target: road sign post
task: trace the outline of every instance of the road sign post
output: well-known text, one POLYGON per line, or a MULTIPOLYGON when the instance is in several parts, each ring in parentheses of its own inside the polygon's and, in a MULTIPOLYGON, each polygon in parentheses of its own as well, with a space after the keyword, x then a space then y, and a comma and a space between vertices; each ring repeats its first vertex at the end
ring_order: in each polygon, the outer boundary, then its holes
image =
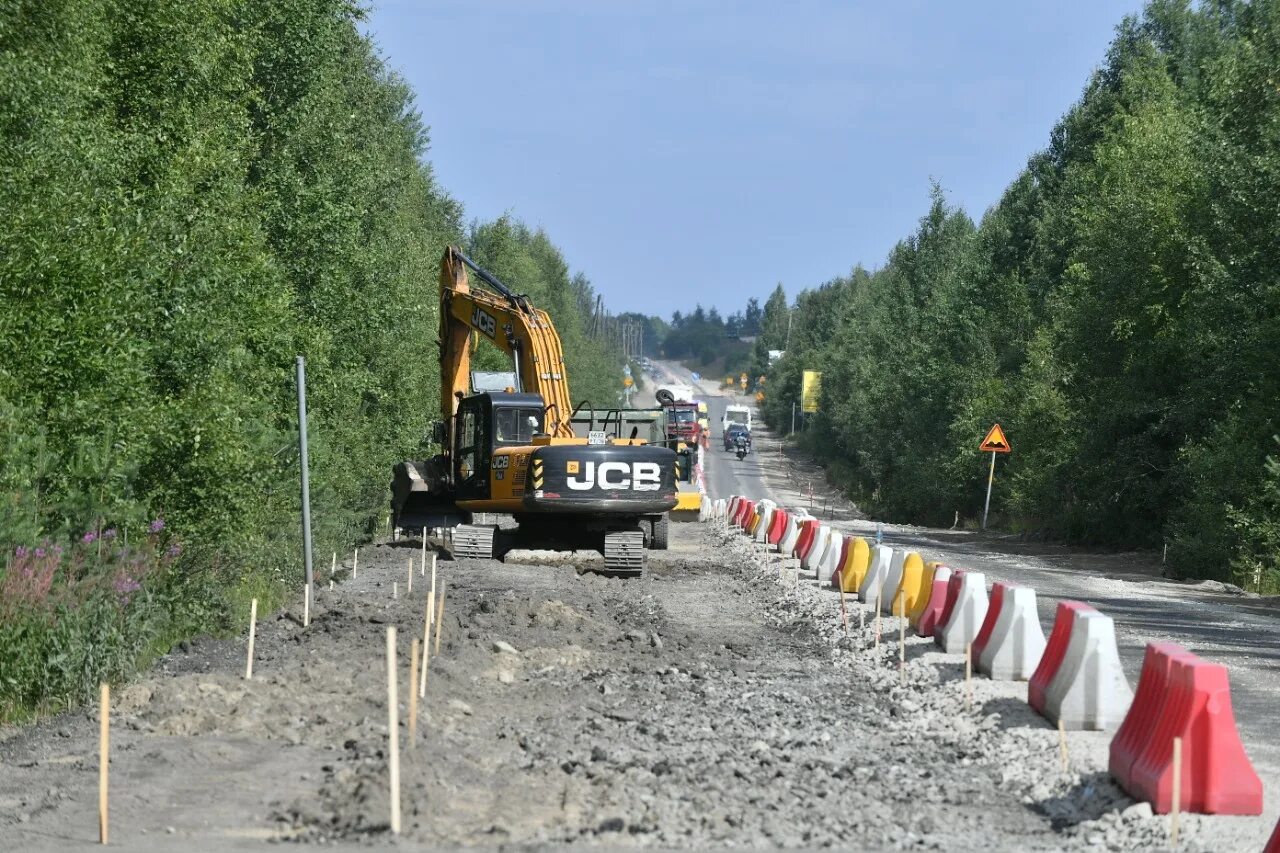
POLYGON ((996 452, 992 451, 991 457, 988 481, 981 528, 986 529, 994 477, 994 470, 995 466, 996 452))
POLYGON ((995 460, 998 453, 1011 453, 1011 447, 999 423, 995 423, 988 432, 980 446, 980 450, 991 453, 989 472, 981 529, 986 530, 994 478, 995 460))

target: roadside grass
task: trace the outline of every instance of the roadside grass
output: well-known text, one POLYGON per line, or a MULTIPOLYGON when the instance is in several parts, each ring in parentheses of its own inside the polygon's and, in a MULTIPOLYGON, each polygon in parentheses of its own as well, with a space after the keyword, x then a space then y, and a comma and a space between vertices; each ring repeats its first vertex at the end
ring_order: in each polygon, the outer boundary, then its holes
POLYGON ((0 725, 16 725, 35 721, 91 701, 100 682, 120 682, 143 670, 183 640, 201 634, 225 637, 242 629, 240 613, 248 614, 250 599, 257 597, 261 613, 279 609, 288 596, 283 575, 261 570, 227 571, 203 555, 184 553, 181 543, 156 519, 142 537, 127 543, 113 531, 87 533, 69 544, 46 542, 10 549, 0 581, 0 725))

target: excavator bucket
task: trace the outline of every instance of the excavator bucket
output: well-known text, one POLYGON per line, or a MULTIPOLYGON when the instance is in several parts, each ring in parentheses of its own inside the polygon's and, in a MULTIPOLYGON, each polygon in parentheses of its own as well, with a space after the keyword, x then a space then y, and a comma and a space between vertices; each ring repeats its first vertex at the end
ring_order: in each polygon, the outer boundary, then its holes
POLYGON ((392 492, 392 527, 407 535, 416 535, 428 530, 470 523, 471 513, 461 510, 447 494, 441 490, 433 489, 432 484, 444 481, 436 469, 439 463, 435 459, 420 462, 408 461, 397 464, 393 469, 392 492))

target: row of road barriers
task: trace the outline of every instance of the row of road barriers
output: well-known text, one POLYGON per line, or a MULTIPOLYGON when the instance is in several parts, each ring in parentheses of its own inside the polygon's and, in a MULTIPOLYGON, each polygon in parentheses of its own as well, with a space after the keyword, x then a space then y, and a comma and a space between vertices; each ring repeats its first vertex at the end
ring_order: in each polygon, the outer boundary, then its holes
MULTIPOLYGON (((1229 815, 1261 815, 1263 787, 1240 741, 1233 713, 1227 669, 1171 643, 1148 643, 1136 692, 1131 689, 1121 667, 1113 620, 1085 602, 1060 601, 1047 639, 1040 623, 1035 589, 1000 581, 988 587, 985 574, 926 561, 918 554, 845 534, 802 511, 784 508, 771 501, 735 497, 703 501, 702 522, 718 522, 799 561, 800 569, 885 613, 907 619, 917 636, 932 637, 945 654, 968 654, 975 670, 995 680, 1027 681, 1029 705, 1052 724, 1071 730, 1115 731, 1110 745, 1109 772, 1136 800, 1149 802, 1156 814, 1173 811, 1174 777, 1178 775, 1179 811, 1229 815)), ((1280 853, 1279 825, 1263 853, 1280 853)))

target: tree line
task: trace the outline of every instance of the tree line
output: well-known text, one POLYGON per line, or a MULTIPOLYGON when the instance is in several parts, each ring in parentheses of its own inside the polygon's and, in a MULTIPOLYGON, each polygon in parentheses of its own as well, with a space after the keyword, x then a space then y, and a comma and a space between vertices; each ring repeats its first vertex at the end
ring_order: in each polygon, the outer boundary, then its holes
POLYGON ((903 520, 951 525, 955 511, 972 520, 980 513, 987 463, 976 447, 991 423, 1001 422, 1015 450, 999 465, 993 519, 1009 528, 1071 540, 1168 549, 1168 564, 1181 575, 1228 580, 1256 590, 1280 590, 1280 463, 1276 462, 1280 381, 1280 108, 1280 1, 1157 2, 1120 24, 1103 62, 1038 152, 978 222, 949 203, 936 185, 928 211, 877 270, 856 267, 848 274, 803 291, 788 309, 790 332, 781 333, 778 310, 755 350, 758 369, 764 349, 787 350, 767 372, 765 417, 775 429, 789 429, 804 370, 823 371, 821 401, 802 439, 828 461, 831 476, 874 513, 903 520))
POLYGON ((427 158, 429 138, 410 91, 363 32, 364 7, 349 0, 161 0, 144 4, 115 0, 3 0, 0 7, 0 540, 5 552, 0 639, 0 718, 43 702, 65 701, 192 631, 214 628, 256 594, 269 607, 300 579, 294 355, 307 356, 317 553, 327 556, 376 531, 384 518, 392 463, 429 453, 427 420, 438 408, 436 265, 446 245, 454 241, 553 316, 561 332, 574 394, 612 405, 621 386, 621 353, 586 329, 597 295, 546 234, 509 218, 466 224, 462 205, 440 185, 427 158))

